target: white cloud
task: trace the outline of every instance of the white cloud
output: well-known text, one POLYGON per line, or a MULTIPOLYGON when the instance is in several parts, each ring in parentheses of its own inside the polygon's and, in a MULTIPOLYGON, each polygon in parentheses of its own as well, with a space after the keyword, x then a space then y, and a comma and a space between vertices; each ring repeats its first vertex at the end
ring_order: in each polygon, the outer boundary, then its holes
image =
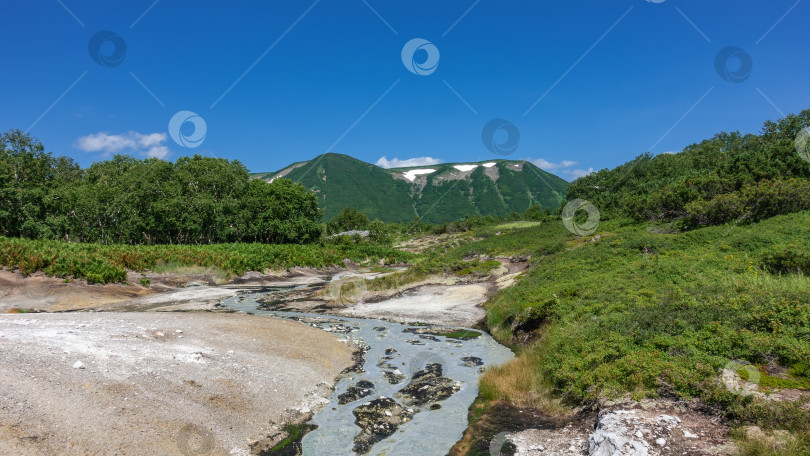
POLYGON ((167 146, 156 146, 151 148, 144 154, 149 158, 156 158, 163 159, 169 155, 169 150, 167 146))
POLYGON ((587 170, 577 169, 571 170, 566 172, 571 178, 571 180, 574 180, 578 178, 586 176, 596 171, 594 169, 593 167, 589 167, 587 170))
POLYGON ((75 147, 85 152, 101 152, 103 156, 108 156, 112 154, 124 152, 130 152, 151 158, 165 158, 169 153, 169 148, 164 144, 167 140, 167 133, 158 133, 144 134, 137 132, 132 131, 125 133, 116 135, 105 132, 101 132, 81 137, 77 140, 75 147))
POLYGON ((571 181, 595 172, 591 166, 587 169, 571 169, 579 163, 571 160, 564 160, 558 163, 552 162, 542 158, 535 159, 527 158, 526 160, 534 164, 540 168, 558 175, 571 181))
POLYGON ((388 160, 386 156, 382 156, 375 164, 380 167, 387 169, 392 168, 411 167, 433 165, 443 163, 443 160, 430 157, 419 157, 402 160, 395 158, 388 160))
POLYGON ((547 171, 553 171, 574 166, 578 164, 576 161, 565 160, 561 162, 557 163, 551 162, 546 160, 542 158, 536 159, 526 159, 526 160, 547 171))
POLYGON ((141 135, 140 140, 140 144, 145 147, 152 147, 158 145, 162 145, 162 143, 166 141, 166 133, 153 133, 146 135, 141 135))

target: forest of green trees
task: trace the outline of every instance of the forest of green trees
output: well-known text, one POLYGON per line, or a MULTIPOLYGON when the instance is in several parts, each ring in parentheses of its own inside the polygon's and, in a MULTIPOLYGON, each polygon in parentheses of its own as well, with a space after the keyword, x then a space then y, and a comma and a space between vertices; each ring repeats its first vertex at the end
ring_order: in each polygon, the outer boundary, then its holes
POLYGON ((648 220, 676 221, 686 228, 723 224, 729 222, 752 222, 776 215, 810 209, 810 162, 797 153, 795 141, 802 130, 810 126, 810 109, 796 115, 790 115, 776 122, 766 122, 760 134, 720 133, 713 138, 690 146, 680 153, 654 156, 648 153, 611 170, 602 170, 572 182, 567 193, 568 200, 579 198, 588 200, 599 209, 603 217, 628 217, 639 221, 648 220))
POLYGON ((268 183, 262 180, 249 178, 248 170, 238 161, 198 156, 180 158, 174 163, 153 158, 141 160, 126 156, 116 156, 109 160, 94 163, 84 170, 72 158, 52 156, 38 140, 19 130, 12 130, 0 136, 0 236, 36 239, 51 239, 108 244, 206 244, 231 242, 308 243, 320 238, 322 213, 313 194, 300 185, 283 179, 268 183))
MULTIPOLYGON (((241 162, 198 156, 180 158, 175 162, 118 156, 83 169, 71 158, 49 154, 38 140, 16 129, 0 135, 0 236, 115 244, 207 244, 237 242, 282 243, 308 243, 320 240, 324 230, 316 196, 301 185, 282 178, 269 183, 261 179, 252 179, 241 162)), ((810 109, 774 122, 766 122, 760 134, 720 133, 677 154, 643 155, 612 170, 602 170, 570 183, 567 199, 583 198, 599 208, 603 220, 617 217, 637 220, 674 221, 686 229, 732 222, 750 222, 776 215, 810 209, 810 162, 796 152, 796 138, 810 123, 810 109)), ((387 244, 389 231, 411 232, 414 222, 402 226, 369 220, 363 213, 346 208, 325 226, 327 234, 353 229, 371 229, 379 243, 387 244)), ((463 220, 432 229, 455 231, 487 220, 463 220)), ((526 212, 497 220, 542 218, 544 214, 529 214, 535 207, 526 212)))

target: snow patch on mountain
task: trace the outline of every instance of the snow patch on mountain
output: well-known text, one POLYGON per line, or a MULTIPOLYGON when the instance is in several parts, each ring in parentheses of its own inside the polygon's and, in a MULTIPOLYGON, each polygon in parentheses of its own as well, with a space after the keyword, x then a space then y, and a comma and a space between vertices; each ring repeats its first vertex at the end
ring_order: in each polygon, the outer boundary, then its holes
POLYGON ((434 169, 415 169, 404 172, 403 175, 406 179, 412 182, 414 181, 417 175, 429 174, 437 171, 434 169))

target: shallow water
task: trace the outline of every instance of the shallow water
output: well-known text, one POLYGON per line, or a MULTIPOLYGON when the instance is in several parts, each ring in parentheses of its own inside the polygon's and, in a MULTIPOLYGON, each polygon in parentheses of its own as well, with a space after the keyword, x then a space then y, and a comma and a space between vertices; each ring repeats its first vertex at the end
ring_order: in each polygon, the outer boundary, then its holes
POLYGON ((360 405, 383 396, 401 401, 394 394, 407 385, 413 373, 424 368, 427 363, 441 363, 444 375, 457 382, 461 389, 442 402, 439 410, 416 406, 408 407, 418 411, 411 420, 401 425, 396 432, 373 446, 368 455, 445 455, 460 438, 467 425, 467 412, 478 393, 478 380, 482 367, 463 365, 462 358, 471 357, 481 358, 484 367, 500 364, 512 358, 512 352, 484 333, 476 339, 464 340, 451 339, 444 336, 434 336, 437 341, 404 331, 412 326, 373 319, 362 319, 315 314, 256 310, 258 294, 250 294, 225 300, 223 305, 230 309, 269 317, 300 320, 305 324, 332 332, 339 337, 365 343, 368 347, 362 373, 351 373, 339 381, 326 406, 314 415, 310 423, 319 427, 305 436, 302 442, 304 455, 344 456, 357 454, 352 450, 354 437, 362 431, 354 422, 353 410, 360 405), (360 380, 370 381, 375 387, 370 395, 344 405, 339 405, 338 396, 360 380), (399 384, 390 384, 383 373, 397 368, 405 377, 399 384), (391 360, 384 360, 386 348, 396 350, 391 360), (381 360, 389 365, 380 366, 381 360))

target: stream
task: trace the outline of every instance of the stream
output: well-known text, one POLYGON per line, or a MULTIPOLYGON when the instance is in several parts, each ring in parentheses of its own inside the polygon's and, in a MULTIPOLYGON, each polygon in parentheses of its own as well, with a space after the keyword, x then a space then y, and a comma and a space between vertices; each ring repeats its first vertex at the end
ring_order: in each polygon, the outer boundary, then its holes
MULTIPOLYGON (((303 455, 408 455, 444 455, 460 439, 467 426, 468 409, 478 395, 478 380, 483 368, 503 363, 513 357, 512 351, 498 343, 486 332, 473 339, 460 339, 458 334, 438 335, 435 326, 408 325, 373 319, 363 319, 304 313, 259 310, 261 293, 249 293, 225 300, 221 305, 231 310, 274 318, 291 319, 335 334, 344 339, 367 347, 362 368, 347 374, 338 381, 328 403, 308 423, 318 427, 302 439, 303 455), (363 417, 364 429, 355 423, 363 417)), ((440 332, 466 328, 441 328, 440 332)))

